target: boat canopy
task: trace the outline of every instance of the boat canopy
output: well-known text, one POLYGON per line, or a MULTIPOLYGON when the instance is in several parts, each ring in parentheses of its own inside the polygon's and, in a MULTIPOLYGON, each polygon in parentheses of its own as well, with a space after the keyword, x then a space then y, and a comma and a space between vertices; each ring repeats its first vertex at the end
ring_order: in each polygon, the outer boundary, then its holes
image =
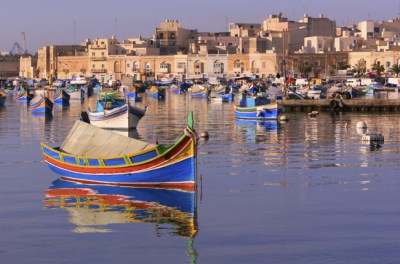
POLYGON ((114 156, 125 155, 148 149, 157 146, 153 144, 139 140, 127 137, 121 135, 89 124, 78 120, 70 131, 60 148, 60 151, 79 156, 114 156))

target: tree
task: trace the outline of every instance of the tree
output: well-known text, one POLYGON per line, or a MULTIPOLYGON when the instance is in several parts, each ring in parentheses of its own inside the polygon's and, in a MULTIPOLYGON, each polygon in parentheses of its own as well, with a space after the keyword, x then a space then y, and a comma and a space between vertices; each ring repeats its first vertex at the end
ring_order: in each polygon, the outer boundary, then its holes
POLYGON ((312 69, 311 66, 310 66, 306 64, 303 63, 298 65, 298 70, 305 76, 307 76, 308 73, 311 72, 312 69))
POLYGON ((396 77, 398 77, 398 75, 400 72, 400 66, 398 64, 394 64, 392 67, 392 70, 395 74, 396 72, 396 77))
POLYGON ((355 64, 355 66, 353 66, 353 72, 357 73, 357 76, 362 75, 365 73, 365 68, 360 66, 361 65, 355 64))
POLYGON ((377 61, 372 65, 371 64, 371 69, 376 72, 377 76, 380 76, 382 72, 386 71, 385 70, 384 66, 379 63, 381 62, 377 61))
POLYGON ((345 70, 349 68, 349 64, 345 61, 337 61, 335 66, 337 70, 345 70))

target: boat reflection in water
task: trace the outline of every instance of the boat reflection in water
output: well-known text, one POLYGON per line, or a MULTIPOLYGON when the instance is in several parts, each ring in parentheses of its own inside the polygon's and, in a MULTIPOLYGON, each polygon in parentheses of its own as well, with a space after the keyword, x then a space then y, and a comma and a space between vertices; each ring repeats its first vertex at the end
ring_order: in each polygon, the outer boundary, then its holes
POLYGON ((157 235, 176 235, 189 238, 193 238, 197 232, 195 197, 195 192, 176 189, 148 188, 135 188, 100 185, 89 185, 79 184, 59 179, 57 179, 45 193, 44 203, 47 209, 62 209, 68 211, 70 215, 69 221, 76 225, 74 232, 82 233, 93 232, 111 232, 112 230, 104 228, 108 225, 115 224, 138 223, 146 223, 155 225, 157 231, 157 235))
POLYGON ((269 140, 277 140, 277 132, 281 124, 276 120, 267 120, 263 121, 253 120, 237 119, 235 122, 235 129, 241 131, 244 138, 242 139, 246 142, 255 142, 269 140))

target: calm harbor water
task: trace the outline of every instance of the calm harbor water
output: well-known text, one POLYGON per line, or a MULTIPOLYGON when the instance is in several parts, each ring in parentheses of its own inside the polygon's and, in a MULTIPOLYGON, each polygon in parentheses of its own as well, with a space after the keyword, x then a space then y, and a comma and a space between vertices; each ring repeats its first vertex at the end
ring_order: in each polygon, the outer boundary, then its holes
MULTIPOLYGON (((289 113, 290 122, 261 122, 235 120, 232 105, 191 99, 186 95, 168 95, 164 102, 145 97, 138 105, 143 107, 147 105, 149 110, 139 124, 136 136, 143 140, 164 143, 173 142, 186 124, 187 111, 194 110, 196 131, 209 131, 209 141, 199 139, 198 172, 199 186, 195 201, 196 210, 192 224, 182 223, 175 225, 139 217, 142 211, 140 204, 129 205, 141 209, 132 213, 125 207, 114 208, 110 214, 93 213, 93 207, 77 202, 71 208, 67 206, 68 201, 49 199, 47 195, 59 176, 51 171, 43 161, 40 146, 42 141, 59 146, 82 111, 94 106, 95 98, 86 98, 82 105, 80 100, 72 100, 69 107, 55 106, 53 117, 34 116, 27 109, 26 104, 16 102, 11 96, 7 99, 5 107, 0 108, 0 156, 1 174, 0 196, 2 203, 0 210, 0 263, 9 263, 245 263, 400 263, 400 253, 400 191, 400 113, 322 113, 316 118, 311 118, 305 113, 289 113), (363 131, 356 130, 356 123, 361 120, 368 122, 368 132, 385 135, 385 144, 377 145, 362 144, 361 137, 363 131)), ((141 195, 125 190, 131 196, 141 195)), ((92 199, 103 199, 94 195, 92 199)))

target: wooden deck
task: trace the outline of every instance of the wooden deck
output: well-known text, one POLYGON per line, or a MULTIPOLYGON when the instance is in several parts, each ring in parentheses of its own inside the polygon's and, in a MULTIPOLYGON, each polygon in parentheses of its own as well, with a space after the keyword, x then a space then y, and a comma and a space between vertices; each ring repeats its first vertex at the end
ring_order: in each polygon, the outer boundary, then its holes
POLYGON ((283 107, 285 112, 299 112, 322 111, 338 111, 361 112, 388 112, 386 111, 395 112, 400 111, 400 100, 396 99, 342 99, 344 100, 323 99, 311 100, 313 99, 301 100, 289 100, 286 99, 278 101, 278 106, 283 107), (334 103, 331 101, 337 101, 334 103))

